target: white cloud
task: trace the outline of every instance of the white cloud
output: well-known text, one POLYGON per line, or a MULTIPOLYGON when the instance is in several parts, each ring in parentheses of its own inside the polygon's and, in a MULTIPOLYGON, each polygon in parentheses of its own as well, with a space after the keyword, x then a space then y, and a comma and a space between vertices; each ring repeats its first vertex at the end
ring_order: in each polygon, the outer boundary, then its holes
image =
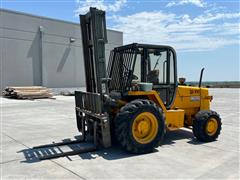
POLYGON ((203 0, 181 0, 179 1, 174 1, 170 2, 165 6, 167 7, 178 6, 183 5, 190 4, 200 7, 204 7, 206 3, 203 2, 203 0))
POLYGON ((201 15, 195 18, 194 21, 194 22, 199 23, 205 23, 210 22, 215 20, 224 19, 235 19, 240 18, 240 13, 216 13, 218 14, 206 13, 208 14, 201 15))
POLYGON ((156 44, 165 44, 173 46, 179 50, 186 51, 195 51, 210 50, 218 48, 226 45, 235 44, 239 44, 239 22, 224 22, 224 20, 234 20, 239 18, 239 13, 218 14, 206 14, 202 15, 192 18, 187 14, 179 16, 175 14, 171 13, 167 13, 160 11, 156 11, 154 12, 141 12, 127 16, 114 16, 113 21, 116 24, 112 26, 113 29, 123 31, 124 43, 126 44, 134 42, 156 44), (215 23, 215 20, 222 20, 223 24, 215 23))
POLYGON ((120 10, 126 4, 127 0, 118 0, 114 1, 111 3, 108 2, 110 1, 98 0, 78 0, 76 1, 77 5, 77 9, 74 11, 75 15, 84 14, 88 12, 90 7, 95 7, 102 10, 109 12, 116 12, 120 10))
POLYGON ((117 0, 113 1, 105 0, 85 0, 76 2, 78 7, 74 14, 83 14, 89 11, 89 7, 95 7, 112 13, 110 17, 108 15, 109 24, 111 24, 110 28, 121 31, 123 32, 124 40, 124 44, 135 42, 154 44, 166 44, 172 46, 181 51, 196 51, 211 50, 228 45, 235 44, 239 44, 239 23, 240 13, 224 13, 223 7, 216 7, 209 3, 208 4, 202 0, 182 0, 169 2, 167 7, 190 4, 200 7, 204 7, 208 6, 208 10, 205 9, 202 14, 192 17, 188 14, 176 15, 177 14, 161 11, 145 11, 127 15, 113 15, 120 10, 127 4, 127 0, 117 0))

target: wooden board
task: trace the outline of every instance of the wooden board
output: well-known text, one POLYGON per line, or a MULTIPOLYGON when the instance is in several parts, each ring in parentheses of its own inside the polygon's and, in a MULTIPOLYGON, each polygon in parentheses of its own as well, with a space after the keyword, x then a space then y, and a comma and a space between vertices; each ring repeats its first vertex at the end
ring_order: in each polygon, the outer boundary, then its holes
POLYGON ((47 98, 51 98, 53 95, 51 91, 45 87, 39 86, 23 86, 19 87, 15 86, 10 86, 12 87, 6 87, 2 93, 3 96, 12 98, 21 99, 32 99, 47 98))

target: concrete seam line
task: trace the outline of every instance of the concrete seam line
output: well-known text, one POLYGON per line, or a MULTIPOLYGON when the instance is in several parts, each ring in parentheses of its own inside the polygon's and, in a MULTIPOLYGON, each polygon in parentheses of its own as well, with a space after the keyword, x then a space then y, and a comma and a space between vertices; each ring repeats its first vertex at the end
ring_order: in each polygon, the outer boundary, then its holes
POLYGON ((75 175, 84 180, 88 180, 87 179, 83 177, 71 170, 60 164, 53 160, 49 160, 51 161, 58 165, 59 166, 70 172, 75 175))
MULTIPOLYGON (((71 173, 84 180, 85 180, 87 179, 79 175, 71 170, 56 162, 52 160, 50 160, 51 162, 66 170, 71 173)), ((26 145, 12 137, 3 132, 2 134, 3 134, 10 138, 16 142, 28 148, 30 148, 30 147, 26 145)))
POLYGON ((221 148, 211 146, 203 144, 201 145, 211 149, 215 149, 220 150, 226 152, 240 153, 238 151, 234 150, 225 150, 221 148))
POLYGON ((4 133, 1 133, 5 135, 19 144, 20 144, 28 148, 31 148, 21 142, 12 137, 7 134, 3 132, 4 133))
POLYGON ((0 162, 1 165, 6 164, 12 162, 14 162, 22 159, 20 158, 16 159, 6 161, 0 162))

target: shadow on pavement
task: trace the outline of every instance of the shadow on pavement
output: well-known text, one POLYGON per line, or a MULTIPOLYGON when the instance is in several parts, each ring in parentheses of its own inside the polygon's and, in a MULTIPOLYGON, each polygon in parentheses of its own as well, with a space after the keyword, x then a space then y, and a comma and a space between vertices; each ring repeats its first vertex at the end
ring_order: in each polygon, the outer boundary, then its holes
MULTIPOLYGON (((25 158, 26 159, 20 162, 24 163, 33 163, 38 162, 41 160, 39 158, 66 152, 67 151, 74 151, 78 150, 82 148, 86 148, 92 145, 92 144, 83 142, 85 143, 69 144, 62 146, 47 147, 34 149, 30 148, 24 149, 18 152, 19 153, 23 153, 25 158)), ((139 155, 129 153, 120 148, 119 145, 115 145, 110 148, 102 149, 101 148, 95 151, 80 154, 76 154, 83 159, 94 159, 100 156, 101 157, 107 160, 113 160, 133 157, 139 155)), ((167 145, 174 145, 178 140, 185 139, 189 139, 188 143, 196 145, 199 144, 203 144, 195 140, 194 136, 191 132, 181 129, 178 130, 166 133, 164 139, 162 143, 162 146, 167 145)), ((70 137, 69 139, 63 139, 62 142, 67 142, 71 141, 70 137)), ((79 140, 79 136, 74 136, 75 140, 79 140)), ((71 160, 70 156, 64 156, 67 158, 71 161, 71 160)), ((153 153, 158 151, 156 148, 153 153)))
POLYGON ((186 139, 190 140, 187 143, 195 145, 197 145, 206 144, 203 142, 201 142, 197 140, 191 131, 184 129, 179 129, 174 131, 168 132, 166 133, 162 144, 165 145, 165 144, 172 145, 170 144, 175 144, 177 140, 186 139))
MULTIPOLYGON (((42 158, 46 157, 50 155, 54 155, 64 153, 64 152, 75 151, 93 146, 92 143, 84 142, 81 143, 69 144, 62 146, 47 147, 34 149, 32 148, 27 148, 17 152, 18 153, 23 153, 25 158, 25 159, 20 162, 24 163, 30 163, 41 162, 40 158, 42 158)), ((94 159, 98 156, 100 156, 108 160, 112 160, 132 157, 137 155, 126 152, 116 145, 115 145, 110 148, 105 148, 107 149, 101 148, 97 149, 96 151, 78 154, 77 155, 83 159, 94 159)), ((73 140, 69 138, 68 139, 64 139, 61 141, 66 143, 73 140)), ((74 136, 75 140, 79 140, 79 136, 74 136)), ((71 162, 71 156, 63 156, 69 159, 71 162)), ((55 143, 54 141, 53 144, 55 143)))
POLYGON ((194 138, 194 136, 192 132, 182 129, 177 129, 179 130, 171 131, 167 131, 164 137, 163 144, 162 142, 163 146, 165 144, 172 145, 170 144, 175 144, 176 142, 177 141, 182 139, 186 139, 193 140, 194 138))

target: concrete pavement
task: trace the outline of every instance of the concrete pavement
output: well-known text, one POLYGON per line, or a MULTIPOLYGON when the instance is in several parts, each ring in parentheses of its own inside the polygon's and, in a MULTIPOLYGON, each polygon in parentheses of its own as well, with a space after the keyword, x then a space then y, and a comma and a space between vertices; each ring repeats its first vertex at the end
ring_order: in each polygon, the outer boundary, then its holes
MULTIPOLYGON (((48 99, 36 100, 32 101, 26 100, 17 100, 0 98, 1 112, 1 157, 0 166, 2 179, 158 179, 162 178, 166 179, 170 178, 210 179, 239 179, 239 115, 239 89, 210 89, 210 92, 214 97, 212 105, 212 109, 218 112, 221 116, 223 124, 222 129, 222 133, 217 141, 209 143, 200 143, 195 140, 190 130, 183 129, 166 134, 163 145, 153 153, 141 155, 132 155, 116 147, 100 150, 96 152, 61 158, 52 160, 38 161, 36 152, 32 151, 28 148, 38 145, 65 140, 78 138, 78 134, 75 121, 74 102, 74 97, 60 96, 56 96, 56 100, 48 99)), ((67 150, 77 148, 77 146, 69 146, 55 151, 67 150)))

